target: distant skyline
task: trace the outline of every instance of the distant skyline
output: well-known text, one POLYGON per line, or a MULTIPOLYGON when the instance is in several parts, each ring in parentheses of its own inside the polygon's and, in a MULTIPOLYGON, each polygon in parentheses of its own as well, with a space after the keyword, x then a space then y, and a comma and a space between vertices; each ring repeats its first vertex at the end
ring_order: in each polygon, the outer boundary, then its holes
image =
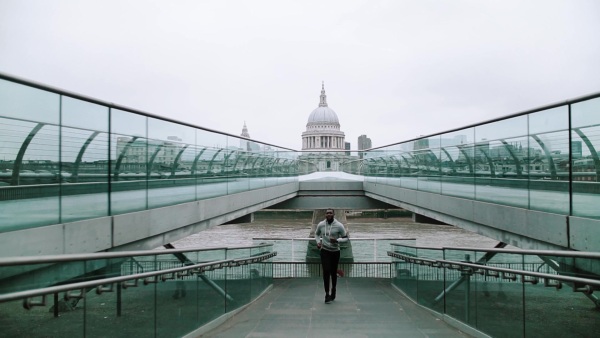
POLYGON ((262 1, 154 1, 0 0, 0 72, 158 115, 239 136, 245 123, 253 139, 299 150, 310 112, 318 106, 322 80, 325 84, 329 106, 337 113, 346 140, 356 149, 359 135, 368 135, 374 147, 460 127, 600 91, 600 44, 596 33, 600 31, 600 0, 499 0, 325 1, 266 0, 262 1))

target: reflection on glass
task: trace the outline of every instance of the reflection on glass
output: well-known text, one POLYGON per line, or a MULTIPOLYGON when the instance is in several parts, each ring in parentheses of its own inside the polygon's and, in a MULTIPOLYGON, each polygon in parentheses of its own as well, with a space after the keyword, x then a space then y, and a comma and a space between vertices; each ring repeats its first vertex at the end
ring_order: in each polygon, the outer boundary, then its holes
POLYGON ((109 171, 108 160, 109 156, 108 133, 108 125, 109 115, 108 108, 95 104, 63 96, 62 104, 61 155, 61 175, 62 179, 61 196, 61 214, 62 222, 67 222, 108 215, 108 193, 109 171), (91 206, 87 208, 81 208, 81 201, 83 197, 91 206))
POLYGON ((527 115, 523 115, 474 127, 476 141, 473 151, 473 164, 476 181, 476 200, 528 208, 529 194, 527 188, 527 168, 524 168, 524 162, 529 156, 529 144, 527 135, 528 119, 527 115), (502 171, 502 179, 491 179, 492 171, 494 176, 502 171))
POLYGON ((418 183, 417 176, 419 171, 419 167, 418 158, 415 158, 413 152, 418 145, 414 143, 417 141, 409 141, 400 145, 400 152, 399 156, 401 157, 407 168, 407 169, 401 179, 401 187, 411 189, 418 190, 418 183))
POLYGON ((573 191, 572 202, 573 207, 572 214, 578 216, 587 217, 600 218, 599 200, 600 192, 599 188, 600 176, 600 159, 598 153, 600 150, 600 98, 597 98, 573 104, 571 108, 572 124, 571 134, 572 142, 571 146, 572 160, 572 187, 573 191))
POLYGON ((442 182, 441 192, 445 195, 467 198, 474 198, 475 193, 473 161, 474 155, 474 128, 468 128, 468 129, 441 135, 441 160, 442 182))
POLYGON ((191 174, 191 162, 182 161, 182 156, 189 146, 195 144, 195 132, 193 128, 175 123, 148 117, 148 207, 153 208, 187 202, 195 200, 195 179, 191 174), (165 194, 164 187, 177 187, 177 194, 165 194))
POLYGON ((530 140, 529 157, 523 162, 529 174, 530 204, 530 209, 565 214, 569 214, 570 210, 569 203, 569 161, 570 155, 568 121, 568 106, 562 106, 551 109, 530 114, 529 118, 530 140))
POLYGON ((59 153, 59 132, 57 126, 44 123, 35 123, 25 122, 9 119, 3 119, 3 122, 11 124, 11 131, 1 137, 8 142, 5 149, 0 151, 8 156, 2 162, 2 182, 0 186, 0 193, 6 194, 0 200, 0 217, 2 224, 0 231, 8 231, 56 223, 60 220, 58 195, 60 178, 59 153), (23 210, 30 211, 24 214, 23 210))
POLYGON ((19 120, 32 121, 43 124, 59 125, 59 121, 60 95, 35 88, 1 79, 0 80, 0 116, 19 120))
POLYGON ((441 165, 441 140, 440 135, 416 140, 414 144, 414 150, 412 154, 417 164, 418 170, 417 176, 418 180, 418 190, 436 193, 441 193, 441 183, 440 179, 441 165))
POLYGON ((110 152, 111 160, 111 214, 120 214, 135 211, 143 210, 147 208, 148 151, 146 130, 147 126, 147 117, 120 110, 111 109, 111 148, 110 152))

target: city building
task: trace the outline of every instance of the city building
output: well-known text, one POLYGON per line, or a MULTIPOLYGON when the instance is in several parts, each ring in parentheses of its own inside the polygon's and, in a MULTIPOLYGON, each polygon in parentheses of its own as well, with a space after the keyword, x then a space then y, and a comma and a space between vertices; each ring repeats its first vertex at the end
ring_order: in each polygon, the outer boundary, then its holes
POLYGON ((322 88, 318 107, 310 113, 306 127, 306 131, 302 133, 302 151, 309 151, 301 157, 311 163, 315 163, 318 171, 336 171, 340 170, 340 164, 344 162, 347 158, 346 151, 345 133, 341 131, 338 117, 335 111, 328 106, 326 92, 325 94, 324 83, 322 83, 322 88), (316 151, 313 153, 309 152, 312 150, 316 151))
POLYGON ((247 138, 251 138, 250 137, 246 123, 246 121, 244 121, 244 126, 243 124, 242 132, 240 136, 247 138))
POLYGON ((306 131, 302 133, 302 150, 343 150, 345 134, 340 129, 340 125, 338 117, 335 111, 328 106, 323 82, 320 98, 319 106, 311 112, 306 127, 306 131))
POLYGON ((363 134, 358 137, 358 150, 363 150, 372 148, 372 142, 370 138, 363 134))
MULTIPOLYGON (((242 139, 240 139, 240 149, 247 151, 259 151, 260 147, 257 143, 250 141, 242 139)), ((245 138, 250 139, 250 136, 245 120, 243 126, 242 131, 243 132, 239 135, 245 138)))
MULTIPOLYGON (((148 164, 163 167, 169 167, 176 159, 182 148, 181 139, 175 136, 169 136, 167 141, 149 140, 133 137, 117 137, 117 153, 121 157, 122 167, 132 171, 145 171, 148 164)), ((160 168, 150 168, 150 170, 160 170, 160 168)))
MULTIPOLYGON (((372 143, 370 138, 363 134, 358 137, 358 141, 357 142, 358 146, 358 150, 364 150, 372 148, 372 143)), ((361 152, 359 152, 359 158, 363 159, 363 153, 361 152)))

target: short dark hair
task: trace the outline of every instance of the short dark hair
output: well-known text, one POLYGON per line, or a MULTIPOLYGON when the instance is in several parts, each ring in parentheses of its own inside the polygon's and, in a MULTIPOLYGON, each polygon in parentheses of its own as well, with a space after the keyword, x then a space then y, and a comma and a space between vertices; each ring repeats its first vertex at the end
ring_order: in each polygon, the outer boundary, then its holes
POLYGON ((335 213, 335 212, 333 208, 327 208, 326 211, 327 214, 327 211, 331 210, 334 215, 335 213))

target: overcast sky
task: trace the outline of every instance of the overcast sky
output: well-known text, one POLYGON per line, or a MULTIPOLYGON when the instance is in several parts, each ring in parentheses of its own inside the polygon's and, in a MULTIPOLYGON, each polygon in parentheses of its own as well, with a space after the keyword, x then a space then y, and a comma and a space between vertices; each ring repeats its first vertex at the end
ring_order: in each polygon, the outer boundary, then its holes
POLYGON ((342 130, 355 150, 358 135, 365 134, 378 146, 439 132, 600 91, 600 0, 500 0, 328 1, 284 0, 262 1, 160 1, 0 0, 0 72, 159 115, 232 134, 240 135, 245 120, 252 138, 294 149, 301 149, 301 137, 311 111, 318 106, 321 84, 324 80, 329 105, 338 115, 342 130))

